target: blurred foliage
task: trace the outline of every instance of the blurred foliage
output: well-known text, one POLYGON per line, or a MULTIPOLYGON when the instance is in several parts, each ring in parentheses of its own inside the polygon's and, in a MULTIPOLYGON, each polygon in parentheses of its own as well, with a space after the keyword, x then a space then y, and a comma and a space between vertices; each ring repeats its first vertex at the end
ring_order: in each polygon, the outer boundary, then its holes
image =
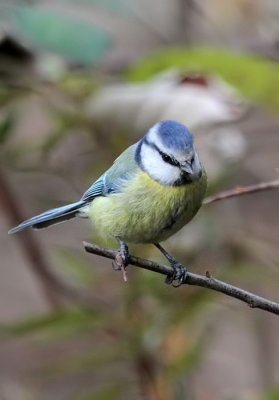
MULTIPOLYGON (((65 354, 62 360, 49 361, 43 364, 37 372, 43 379, 55 377, 56 379, 69 377, 87 371, 93 374, 104 372, 108 368, 116 367, 122 362, 127 363, 131 370, 143 369, 139 374, 147 375, 147 381, 152 385, 157 385, 157 380, 162 380, 170 392, 175 392, 180 381, 184 375, 196 369, 203 359, 210 341, 214 318, 204 318, 202 325, 197 329, 196 321, 200 319, 201 313, 205 316, 211 307, 205 307, 205 303, 211 295, 207 292, 189 288, 175 292, 162 284, 162 277, 142 271, 134 271, 133 278, 133 284, 122 288, 122 295, 117 297, 117 305, 113 312, 111 307, 96 304, 96 308, 67 308, 63 310, 27 319, 17 323, 2 325, 0 331, 1 337, 20 337, 26 335, 41 343, 49 343, 76 337, 81 340, 89 335, 92 339, 92 343, 77 354, 65 354), (96 334, 106 339, 98 340, 96 346, 94 338, 96 334)), ((110 375, 109 381, 102 387, 95 390, 91 393, 84 390, 75 398, 82 399, 119 399, 125 393, 129 393, 133 384, 133 378, 120 378, 116 375, 110 375)), ((88 267, 80 257, 73 256, 67 267, 74 265, 75 274, 82 282, 84 269, 88 267)), ((97 290, 98 282, 94 281, 90 290, 97 290)), ((62 260, 63 264, 69 260, 70 254, 64 253, 68 256, 62 260)), ((148 390, 149 384, 143 384, 142 390, 148 390)))
MULTIPOLYGON (((166 387, 169 393, 165 399, 188 398, 191 388, 182 383, 201 365, 213 340, 220 307, 212 307, 212 300, 218 295, 198 288, 186 287, 175 292, 162 283, 162 277, 143 271, 135 270, 131 279, 130 285, 121 287, 121 296, 117 295, 115 299, 110 298, 108 304, 118 302, 114 307, 96 304, 95 308, 70 308, 27 319, 16 323, 1 325, 0 330, 2 337, 22 337, 27 335, 42 344, 56 343, 71 338, 81 341, 91 337, 90 342, 77 352, 65 353, 62 357, 44 362, 36 371, 36 376, 43 380, 53 379, 60 380, 71 379, 76 375, 87 373, 107 376, 105 371, 116 368, 123 363, 132 371, 139 371, 139 380, 146 374, 151 386, 159 384, 159 388, 166 387)), ((135 392, 136 388, 133 375, 120 377, 116 374, 111 374, 104 385, 91 390, 84 388, 70 398, 76 399, 118 399, 135 392)), ((84 283, 83 271, 93 265, 70 251, 66 258, 62 257, 63 265, 69 261, 67 268, 72 265, 74 269, 74 275, 84 283)), ((222 276, 228 279, 235 274, 239 278, 245 270, 242 266, 231 265, 222 276)), ((97 291, 98 281, 92 281, 89 276, 90 291, 97 291)), ((140 390, 149 392, 149 384, 145 383, 140 390)), ((251 276, 246 270, 248 283, 251 276)), ((110 297, 108 283, 107 294, 110 297)), ((266 397, 273 400, 277 397, 266 397)), ((107 273, 113 274, 112 270, 107 273)))
MULTIPOLYGON (((47 345, 57 342, 63 344, 69 338, 82 341, 89 337, 88 343, 75 354, 65 351, 62 359, 43 360, 38 373, 44 378, 71 379, 89 371, 91 377, 103 373, 106 381, 92 390, 81 385, 79 394, 74 394, 70 400, 96 400, 136 398, 139 391, 145 399, 192 399, 191 393, 192 377, 202 364, 213 341, 220 310, 230 306, 215 293, 189 286, 176 291, 163 284, 162 276, 145 271, 132 270, 129 285, 115 284, 113 272, 108 267, 100 272, 90 259, 78 251, 58 246, 50 249, 59 268, 76 282, 81 291, 101 295, 103 301, 89 308, 66 303, 63 309, 0 326, 1 337, 21 338, 26 336, 47 345), (123 378, 112 372, 121 370, 124 363, 127 377, 123 378), (155 397, 154 392, 164 395, 155 397)), ((58 79, 48 81, 38 73, 22 71, 13 76, 7 84, 6 76, 1 77, 0 94, 1 115, 0 126, 1 164, 13 170, 34 172, 38 174, 54 170, 56 178, 65 167, 65 179, 72 181, 75 172, 82 181, 86 182, 110 163, 118 152, 131 142, 131 138, 122 132, 109 136, 106 130, 98 130, 85 112, 85 103, 95 90, 113 79, 110 75, 98 74, 95 70, 81 71, 66 69, 58 79), (20 129, 27 112, 26 104, 34 102, 46 113, 49 124, 44 134, 36 127, 30 136, 22 137, 20 129)), ((117 80, 143 81, 164 70, 171 68, 220 75, 251 100, 279 110, 279 74, 278 65, 262 58, 214 48, 170 48, 153 54, 138 62, 127 71, 113 78, 117 80)), ((13 2, 14 6, 10 11, 10 20, 20 37, 40 50, 53 52, 76 64, 96 65, 114 40, 102 29, 65 14, 57 14, 51 8, 47 11, 33 6, 39 2, 13 2)), ((213 269, 216 261, 218 277, 253 285, 260 281, 266 285, 274 279, 276 272, 265 272, 263 277, 257 250, 264 253, 259 244, 249 249, 245 235, 238 235, 238 245, 217 226, 221 219, 230 219, 221 209, 220 215, 212 213, 194 233, 195 245, 186 250, 185 242, 192 239, 184 236, 182 246, 174 245, 182 262, 213 269)), ((130 8, 125 0, 81 0, 83 4, 91 4, 105 8, 111 12, 128 13, 130 8)), ((233 179, 236 169, 231 168, 213 185, 215 192, 233 179)), ((264 400, 278 400, 278 390, 273 389, 264 400)), ((32 110, 28 128, 32 130, 33 117, 32 110)), ((273 252, 271 245, 265 251, 269 254, 273 252)), ((64 191, 60 188, 56 191, 60 194, 64 191)))
MULTIPOLYGON (((42 2, 38 1, 25 2, 20 0, 11 0, 0 5, 0 21, 6 26, 13 37, 30 49, 41 54, 46 52, 54 54, 73 64, 89 67, 97 63, 111 46, 113 39, 111 33, 97 24, 92 24, 85 19, 79 17, 69 9, 65 9, 65 3, 72 3, 75 5, 75 1, 69 0, 57 2, 58 8, 51 5, 47 7, 42 2)), ((110 13, 120 13, 126 16, 131 14, 129 3, 124 0, 83 0, 79 2, 79 6, 87 5, 91 7, 96 6, 110 13)))
POLYGON ((4 116, 3 120, 0 120, 0 145, 5 143, 13 132, 13 128, 15 124, 15 118, 13 113, 12 112, 8 112, 6 116, 4 116))
POLYGON ((95 390, 91 393, 87 393, 83 396, 81 393, 80 400, 110 400, 110 399, 114 400, 123 399, 123 395, 127 390, 127 383, 122 383, 118 382, 113 384, 108 383, 103 387, 95 390))
POLYGON ((266 394, 265 395, 262 399, 263 400, 278 400, 279 398, 279 388, 275 388, 273 389, 266 394))
MULTIPOLYGON (((203 290, 187 287, 175 292, 162 283, 162 278, 146 271, 134 272, 131 283, 127 287, 123 287, 115 298, 110 294, 111 284, 108 277, 106 281, 107 288, 105 296, 110 306, 96 304, 93 309, 72 307, 33 318, 27 318, 20 322, 0 327, 0 333, 4 336, 20 337, 28 335, 34 339, 44 343, 74 338, 82 341, 85 335, 106 337, 110 335, 113 339, 108 343, 97 339, 97 345, 93 342, 77 355, 65 354, 62 361, 57 360, 43 364, 39 372, 43 377, 68 378, 88 371, 93 375, 114 367, 118 369, 119 363, 124 362, 134 371, 138 371, 138 381, 144 380, 143 384, 137 383, 146 394, 146 398, 150 398, 150 384, 166 392, 166 399, 175 398, 179 388, 178 398, 190 398, 191 388, 184 384, 194 371, 199 368, 206 355, 214 334, 214 328, 218 309, 212 306, 216 294, 203 290), (146 383, 143 378, 146 373, 150 382, 146 383)), ((4 160, 23 169, 30 160, 30 150, 39 152, 40 157, 31 164, 30 171, 39 168, 43 155, 45 162, 44 171, 48 168, 49 159, 71 133, 82 141, 80 131, 86 131, 91 142, 106 148, 106 159, 110 159, 115 148, 109 149, 109 138, 96 130, 84 112, 83 105, 88 95, 98 87, 86 74, 66 72, 68 73, 51 86, 51 96, 46 91, 39 78, 32 82, 33 90, 26 93, 25 101, 35 95, 42 101, 42 106, 47 109, 53 124, 45 136, 18 142, 11 141, 15 127, 20 123, 20 113, 15 106, 19 98, 16 91, 4 102, 3 115, 0 125, 0 142, 6 144, 4 160)), ((92 271, 92 263, 78 252, 63 247, 56 249, 57 263, 64 269, 70 277, 86 286, 87 292, 97 292, 100 281, 92 271)), ((73 395, 72 399, 120 399, 129 394, 134 383, 134 378, 128 378, 122 381, 118 376, 112 374, 104 386, 91 390, 84 389, 78 396, 73 395)), ((248 272, 244 262, 240 263, 235 254, 232 243, 226 246, 221 242, 222 251, 226 253, 224 266, 217 276, 226 278, 245 279, 249 282, 257 280, 253 264, 248 272)), ((198 246, 182 256, 190 263, 195 260, 197 265, 212 242, 213 247, 220 239, 209 225, 202 228, 201 238, 198 246)), ((146 78, 167 65, 154 62, 153 56, 148 61, 138 64, 129 74, 129 78, 138 80, 146 78)), ((233 55, 227 65, 233 64, 225 78, 237 79, 237 63, 232 63, 233 55)), ((204 59, 208 61, 208 71, 214 71, 214 65, 223 58, 210 57, 208 52, 204 59)), ((98 160, 98 152, 89 150, 94 156, 94 169, 104 162, 103 157, 98 160)), ((128 139, 119 132, 119 137, 112 139, 120 141, 122 147, 128 139)), ((221 181, 213 187, 217 190, 225 182, 221 181)), ((265 67, 259 62, 258 70, 263 71, 265 67)), ((194 63, 185 61, 184 67, 191 64, 193 69, 194 63)), ((81 174, 87 173, 88 167, 81 169, 81 174)), ((244 72, 240 76, 247 85, 244 72)), ((225 71, 227 67, 221 66, 218 71, 225 71)), ((177 64, 178 55, 172 63, 177 64)), ((231 171, 226 180, 232 177, 231 171)), ((68 161, 73 164, 71 157, 68 161)))
MULTIPOLYGON (((125 0, 80 0, 79 3, 92 5, 96 5, 100 7, 104 8, 111 12, 117 12, 126 14, 129 13, 129 1, 125 0)), ((66 0, 69 2, 73 2, 74 4, 76 0, 66 0)))
POLYGON ((101 29, 93 26, 85 21, 79 20, 70 16, 55 11, 37 8, 33 6, 19 6, 12 9, 11 18, 14 27, 19 36, 27 43, 41 50, 50 51, 63 57, 68 61, 90 65, 97 62, 106 50, 109 44, 109 35, 101 29))
POLYGON ((57 253, 57 258, 60 264, 64 267, 68 274, 81 283, 87 285, 93 281, 92 269, 89 264, 85 257, 85 254, 80 254, 80 252, 75 251, 72 249, 63 248, 59 248, 56 253, 57 253))
POLYGON ((73 308, 75 309, 67 309, 47 314, 48 315, 40 315, 30 319, 26 319, 21 322, 3 326, 0 326, 0 333, 5 336, 8 335, 17 335, 21 336, 27 334, 38 335, 42 338, 48 339, 60 337, 64 338, 78 333, 83 332, 87 329, 92 329, 93 326, 98 323, 100 315, 98 311, 92 308, 89 310, 73 308))
POLYGON ((143 81, 162 71, 172 68, 178 68, 185 71, 207 73, 214 75, 219 75, 229 83, 239 90, 245 96, 252 101, 274 109, 279 111, 279 94, 278 90, 279 84, 279 68, 278 64, 258 56, 238 53, 228 50, 213 48, 199 48, 190 49, 182 48, 175 48, 167 49, 157 52, 135 64, 128 72, 126 76, 133 81, 143 81))

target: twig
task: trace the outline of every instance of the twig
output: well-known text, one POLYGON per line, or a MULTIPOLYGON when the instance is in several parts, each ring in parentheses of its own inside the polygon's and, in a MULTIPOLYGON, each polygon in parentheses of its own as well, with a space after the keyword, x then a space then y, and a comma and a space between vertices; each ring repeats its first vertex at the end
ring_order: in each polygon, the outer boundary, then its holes
MULTIPOLYGON (((45 261, 41 248, 32 231, 27 231, 23 234, 18 235, 19 241, 26 256, 30 263, 31 268, 37 276, 43 289, 45 295, 49 303, 55 308, 61 306, 61 303, 57 293, 59 293, 72 300, 76 300, 87 305, 93 303, 90 297, 84 296, 77 290, 59 281, 59 279, 53 275, 45 261)), ((209 277, 205 277, 194 274, 188 273, 187 278, 187 284, 205 287, 221 292, 244 301, 254 308, 261 308, 279 315, 279 305, 265 299, 209 277)), ((4 173, 0 169, 0 202, 12 225, 18 225, 23 219, 20 209, 12 192, 4 173)), ((274 180, 244 187, 240 187, 208 197, 204 200, 203 204, 207 204, 228 198, 250 193, 278 188, 279 186, 279 180, 274 180)), ((171 275, 172 271, 170 267, 158 264, 151 261, 135 257, 131 257, 129 263, 137 266, 166 275, 171 275)), ((105 257, 114 259, 117 252, 107 249, 103 249, 97 246, 86 243, 85 245, 86 251, 105 257)))
MULTIPOLYGON (((248 304, 252 308, 257 308, 279 315, 279 304, 229 284, 214 278, 208 273, 204 276, 188 272, 186 278, 183 283, 185 284, 199 286, 219 292, 238 299, 248 304)), ((173 273, 172 267, 164 265, 148 260, 133 256, 129 256, 129 264, 151 271, 159 273, 159 274, 171 276, 173 273)), ((117 253, 117 251, 101 247, 97 245, 83 242, 84 247, 87 252, 94 254, 114 260, 117 253)))
POLYGON ((238 186, 235 188, 231 190, 225 191, 215 195, 210 196, 204 199, 203 204, 209 204, 213 202, 218 201, 225 199, 242 195, 247 194, 274 189, 279 187, 279 179, 267 182, 262 182, 257 184, 246 186, 238 186))

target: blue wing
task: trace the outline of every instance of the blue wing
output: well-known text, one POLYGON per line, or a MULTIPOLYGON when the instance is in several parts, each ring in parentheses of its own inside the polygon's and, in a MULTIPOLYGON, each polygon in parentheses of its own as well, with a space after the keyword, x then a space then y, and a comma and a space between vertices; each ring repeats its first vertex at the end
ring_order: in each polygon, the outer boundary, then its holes
POLYGON ((40 214, 25 221, 16 227, 11 229, 8 233, 16 233, 28 227, 39 229, 73 218, 81 213, 82 209, 88 205, 96 196, 104 196, 121 191, 125 183, 137 172, 139 168, 135 160, 134 156, 136 145, 133 145, 126 150, 118 157, 110 168, 99 178, 92 184, 79 201, 68 205, 45 211, 44 213, 40 214))
POLYGON ((139 169, 134 157, 134 153, 136 148, 136 144, 126 149, 114 162, 112 166, 99 178, 95 181, 83 195, 81 201, 89 202, 93 200, 96 196, 107 196, 112 193, 116 193, 120 191, 127 180, 139 169))
POLYGON ((94 182, 83 195, 81 199, 82 200, 86 202, 90 202, 94 198, 98 196, 104 196, 106 191, 105 186, 105 174, 104 174, 94 182))

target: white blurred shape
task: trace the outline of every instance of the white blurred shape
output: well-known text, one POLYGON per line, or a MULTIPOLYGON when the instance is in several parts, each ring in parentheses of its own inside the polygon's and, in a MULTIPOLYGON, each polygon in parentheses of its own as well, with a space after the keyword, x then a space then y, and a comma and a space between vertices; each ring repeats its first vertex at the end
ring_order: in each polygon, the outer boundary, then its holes
POLYGON ((42 79, 43 79, 48 82, 55 82, 59 80, 65 73, 67 69, 67 63, 60 57, 52 54, 46 53, 39 56, 38 55, 35 65, 36 70, 42 79))
POLYGON ((151 80, 143 83, 114 85, 107 86, 90 99, 87 105, 88 114, 96 126, 104 127, 105 131, 114 134, 123 131, 140 138, 152 125, 160 120, 167 119, 174 119, 186 125, 195 134, 196 145, 211 180, 217 178, 226 172, 227 168, 232 168, 234 164, 243 158, 246 150, 246 141, 241 131, 231 124, 242 118, 247 112, 250 106, 237 92, 236 90, 219 77, 192 73, 183 74, 175 70, 169 70, 156 76, 151 80))
POLYGON ((245 153, 247 146, 246 140, 241 132, 237 129, 232 127, 228 128, 224 128, 217 130, 212 134, 208 136, 207 142, 212 151, 216 153, 221 159, 232 161, 237 160, 242 157, 245 153))
POLYGON ((184 75, 175 70, 169 70, 144 83, 132 84, 110 85, 99 91, 88 101, 87 110, 94 123, 120 129, 141 135, 151 126, 162 119, 174 119, 183 123, 190 129, 210 126, 219 123, 234 121, 242 117, 249 107, 247 102, 228 84, 218 77, 188 74, 184 75))

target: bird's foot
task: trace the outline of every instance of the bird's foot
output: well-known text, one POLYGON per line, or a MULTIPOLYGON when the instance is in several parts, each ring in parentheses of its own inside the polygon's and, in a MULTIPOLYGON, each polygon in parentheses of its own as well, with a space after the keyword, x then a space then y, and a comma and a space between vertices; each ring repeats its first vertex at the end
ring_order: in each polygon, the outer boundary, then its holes
POLYGON ((177 262, 176 263, 172 263, 170 264, 173 269, 173 273, 172 275, 168 275, 165 280, 165 283, 171 285, 176 288, 182 285, 185 281, 187 277, 187 271, 186 267, 181 264, 177 262))
POLYGON ((154 244, 159 250, 167 259, 173 269, 173 271, 172 275, 168 275, 165 280, 165 283, 171 285, 176 288, 180 286, 180 285, 184 283, 187 277, 187 268, 180 263, 170 254, 158 243, 154 243, 154 244))
POLYGON ((128 278, 127 277, 127 273, 126 268, 129 262, 129 253, 127 244, 119 238, 117 236, 116 240, 117 239, 119 243, 119 249, 115 257, 115 260, 112 261, 112 266, 115 271, 121 271, 122 273, 124 282, 127 282, 128 278))

